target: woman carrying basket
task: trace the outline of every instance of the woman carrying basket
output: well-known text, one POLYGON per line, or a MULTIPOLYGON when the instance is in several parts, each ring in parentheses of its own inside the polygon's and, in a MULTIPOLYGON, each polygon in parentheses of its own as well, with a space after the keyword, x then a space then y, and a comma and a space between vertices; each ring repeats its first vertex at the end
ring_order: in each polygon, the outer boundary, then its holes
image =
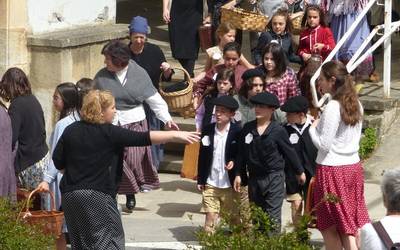
MULTIPOLYGON (((96 88, 102 90, 109 90, 115 96, 117 113, 113 123, 129 129, 133 131, 147 131, 148 127, 146 119, 146 115, 143 106, 143 102, 146 102, 159 120, 166 124, 168 128, 179 129, 172 119, 168 111, 168 106, 154 87, 146 71, 130 59, 130 50, 128 46, 120 41, 114 40, 104 46, 102 53, 105 57, 105 61, 106 67, 100 70, 95 76, 96 88)), ((141 191, 159 188, 159 181, 156 169, 153 164, 151 156, 151 147, 145 147, 139 148, 135 147, 127 147, 124 152, 124 172, 118 193, 126 195, 126 207, 130 213, 136 205, 135 194, 141 191)))
MULTIPOLYGON (((162 80, 169 81, 173 73, 173 71, 167 62, 164 54, 160 47, 154 44, 147 42, 147 35, 149 32, 149 26, 146 18, 139 16, 133 17, 129 26, 130 38, 129 46, 131 53, 131 59, 133 60, 147 72, 154 86, 158 91, 159 87, 160 75, 161 75, 162 80)), ((160 130, 163 126, 162 122, 158 119, 147 103, 144 103, 144 107, 148 124, 150 130, 160 130)), ((158 169, 163 157, 163 152, 162 145, 152 145, 151 148, 152 158, 154 166, 158 169)))
POLYGON ((57 169, 65 171, 60 186, 62 197, 62 205, 70 236, 72 249, 125 249, 124 234, 121 218, 117 206, 116 195, 120 178, 122 174, 123 162, 122 158, 124 147, 133 146, 144 146, 159 143, 171 142, 186 143, 193 143, 199 139, 198 134, 194 132, 162 131, 138 132, 112 125, 113 118, 116 113, 116 103, 111 92, 95 90, 88 93, 84 98, 81 110, 81 120, 74 123, 67 127, 58 142, 53 154, 53 161, 57 169))

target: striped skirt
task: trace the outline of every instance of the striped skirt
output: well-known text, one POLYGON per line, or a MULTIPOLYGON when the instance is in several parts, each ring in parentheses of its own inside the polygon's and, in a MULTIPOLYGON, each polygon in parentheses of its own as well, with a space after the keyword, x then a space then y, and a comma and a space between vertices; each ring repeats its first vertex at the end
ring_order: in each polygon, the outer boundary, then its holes
POLYGON ((86 249, 113 250, 125 249, 125 244, 124 233, 121 218, 118 209, 116 199, 107 194, 98 191, 87 189, 63 193, 62 196, 62 205, 67 226, 69 231, 69 235, 72 249, 86 249))
POLYGON ((364 197, 364 184, 363 169, 361 163, 354 164, 341 166, 331 166, 317 165, 316 172, 316 180, 313 199, 314 206, 322 200, 326 194, 332 194, 340 198, 339 202, 335 203, 324 201, 316 208, 317 227, 321 232, 332 226, 336 226, 336 230, 342 234, 355 235, 362 226, 370 221, 364 197))
MULTIPOLYGON (((119 185, 118 194, 133 194, 137 193, 141 190, 146 189, 156 189, 160 187, 160 184, 158 176, 157 171, 152 162, 151 149, 150 145, 145 147, 129 147, 125 148, 124 152, 123 167, 123 172, 122 179, 119 185)), ((134 131, 142 132, 143 131, 148 131, 147 120, 142 121, 133 123, 121 126, 124 128, 134 131)))

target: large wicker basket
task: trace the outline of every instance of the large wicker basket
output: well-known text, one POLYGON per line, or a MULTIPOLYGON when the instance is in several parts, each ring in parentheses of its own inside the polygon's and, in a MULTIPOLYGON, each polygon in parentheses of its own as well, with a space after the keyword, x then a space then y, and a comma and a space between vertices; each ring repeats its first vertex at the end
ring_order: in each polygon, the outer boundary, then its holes
POLYGON ((292 23, 293 27, 292 34, 296 35, 300 35, 301 32, 303 28, 301 23, 304 15, 304 12, 300 11, 292 14, 290 16, 292 23))
POLYGON ((159 91, 161 96, 163 97, 171 111, 178 111, 182 109, 186 108, 191 105, 192 101, 193 82, 189 74, 185 69, 181 68, 173 68, 174 70, 178 70, 183 72, 184 76, 184 80, 188 83, 188 86, 184 89, 179 91, 171 92, 164 92, 164 89, 165 85, 161 80, 161 75, 160 78, 159 91))
POLYGON ((268 21, 268 17, 262 14, 255 12, 244 10, 240 8, 230 8, 223 6, 221 8, 221 23, 228 22, 230 23, 238 29, 244 30, 255 31, 261 31, 259 32, 265 31, 268 21))
POLYGON ((64 212, 55 210, 55 202, 53 193, 49 192, 51 199, 51 211, 40 210, 36 211, 29 211, 29 204, 33 196, 39 190, 35 188, 30 194, 26 202, 25 211, 21 211, 19 215, 19 219, 31 225, 35 225, 39 226, 42 230, 44 234, 52 235, 57 238, 61 235, 62 231, 62 226, 64 218, 64 212))

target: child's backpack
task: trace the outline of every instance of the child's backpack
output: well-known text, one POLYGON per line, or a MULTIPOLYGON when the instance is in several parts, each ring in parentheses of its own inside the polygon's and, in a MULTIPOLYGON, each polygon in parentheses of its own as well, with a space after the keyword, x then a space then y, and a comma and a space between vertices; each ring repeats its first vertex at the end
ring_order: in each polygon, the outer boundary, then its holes
POLYGON ((372 225, 380 238, 381 239, 388 250, 400 250, 400 242, 394 243, 390 237, 380 221, 376 222, 375 221, 372 225))

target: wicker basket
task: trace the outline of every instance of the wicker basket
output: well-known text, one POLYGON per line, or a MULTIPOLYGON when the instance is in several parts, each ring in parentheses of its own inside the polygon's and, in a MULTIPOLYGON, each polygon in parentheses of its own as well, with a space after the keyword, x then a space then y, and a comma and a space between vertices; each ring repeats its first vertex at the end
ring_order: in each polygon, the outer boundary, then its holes
POLYGON ((296 35, 300 35, 301 32, 303 28, 301 24, 304 14, 305 13, 301 11, 291 14, 290 16, 292 23, 293 27, 292 34, 296 35))
POLYGON ((55 202, 53 193, 49 192, 51 199, 51 211, 40 210, 36 211, 29 211, 29 205, 30 201, 35 193, 38 192, 38 189, 34 189, 30 194, 26 202, 25 211, 21 211, 19 215, 19 219, 31 225, 38 225, 42 230, 44 234, 52 235, 57 238, 61 235, 62 231, 62 227, 64 218, 64 212, 55 210, 55 202))
POLYGON ((192 81, 188 72, 182 68, 172 68, 175 70, 179 70, 183 72, 184 74, 184 80, 188 82, 188 85, 186 89, 174 92, 165 92, 163 91, 164 85, 161 80, 161 76, 160 74, 160 79, 159 90, 160 94, 164 99, 168 105, 169 109, 170 107, 172 111, 178 111, 178 110, 186 108, 191 105, 192 101, 193 81, 192 81))
POLYGON ((255 31, 261 31, 259 32, 265 31, 268 21, 268 17, 259 13, 245 10, 238 8, 228 8, 224 6, 221 9, 221 23, 228 22, 230 23, 238 29, 244 30, 255 31))

